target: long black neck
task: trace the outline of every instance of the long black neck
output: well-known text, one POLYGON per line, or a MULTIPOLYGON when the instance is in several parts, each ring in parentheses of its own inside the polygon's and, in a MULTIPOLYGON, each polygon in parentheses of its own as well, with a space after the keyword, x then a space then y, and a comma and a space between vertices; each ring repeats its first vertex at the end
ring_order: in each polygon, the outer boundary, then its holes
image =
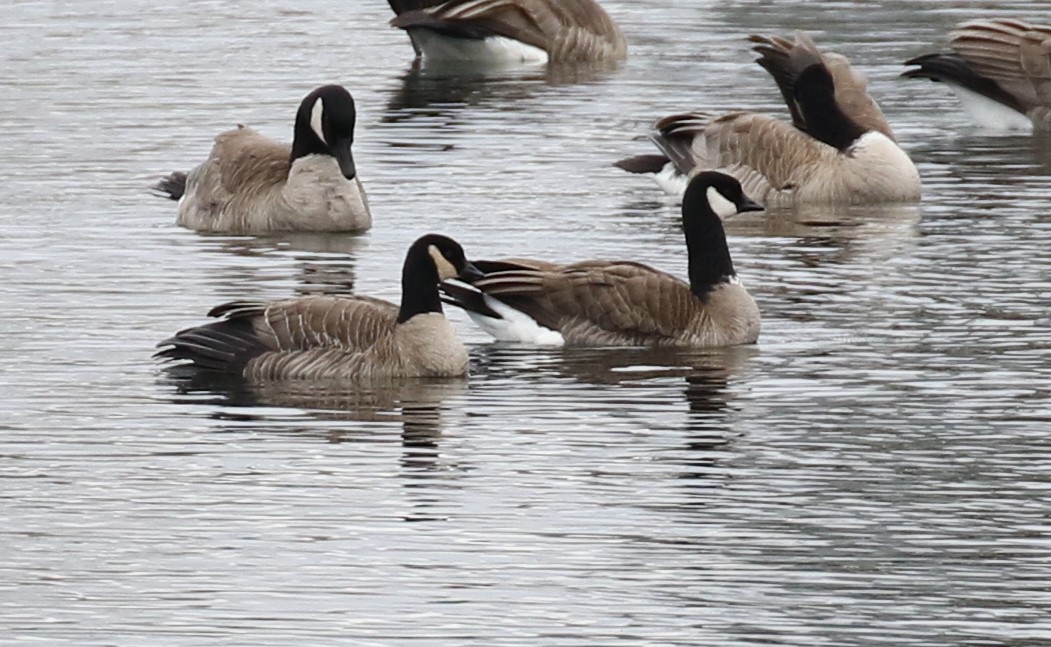
POLYGON ((721 220, 708 203, 707 194, 708 186, 693 184, 684 197, 683 208, 683 224, 688 254, 690 289, 700 299, 704 300, 714 287, 732 277, 735 273, 724 230, 721 220))
POLYGON ((397 323, 403 323, 418 314, 443 312, 438 289, 439 277, 434 262, 430 257, 426 246, 413 246, 406 257, 402 273, 402 296, 397 323))
POLYGON ((807 133, 819 140, 844 152, 867 131, 843 112, 835 97, 835 88, 832 75, 822 63, 810 66, 801 73, 795 83, 793 91, 796 103, 805 122, 807 133))

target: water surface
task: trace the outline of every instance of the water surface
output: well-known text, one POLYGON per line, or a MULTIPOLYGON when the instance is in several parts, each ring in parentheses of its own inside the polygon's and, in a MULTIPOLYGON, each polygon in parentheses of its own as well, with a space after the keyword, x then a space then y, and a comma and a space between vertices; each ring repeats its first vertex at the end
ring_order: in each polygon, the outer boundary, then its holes
POLYGON ((631 40, 631 59, 614 69, 526 69, 453 74, 413 68, 405 35, 389 29, 386 3, 193 2, 174 8, 136 2, 11 1, 0 29, 0 173, 6 179, 0 209, 0 408, 0 621, 6 644, 145 645, 431 644, 888 645, 1045 645, 1051 642, 1051 311, 1051 222, 1048 142, 1027 136, 993 136, 973 128, 943 86, 899 80, 900 61, 938 46, 953 23, 972 16, 1028 15, 1031 3, 911 2, 605 1, 631 40), (153 344, 227 300, 331 292, 398 298, 401 258, 412 239, 431 230, 453 235, 475 256, 622 257, 685 274, 678 205, 649 182, 611 168, 613 159, 651 150, 642 136, 656 117, 686 109, 755 108, 785 114, 775 87, 748 52, 745 35, 806 29, 861 68, 925 181, 919 206, 783 210, 745 216, 728 224, 735 265, 763 309, 763 334, 757 347, 698 352, 521 349, 492 343, 459 312, 449 313, 473 355, 468 381, 419 381, 360 390, 333 383, 274 389, 197 382, 152 362, 153 344), (147 195, 152 180, 203 160, 215 134, 240 122, 285 140, 300 97, 325 81, 345 83, 358 101, 357 163, 374 207, 375 228, 363 236, 206 237, 174 227, 174 204, 147 195))

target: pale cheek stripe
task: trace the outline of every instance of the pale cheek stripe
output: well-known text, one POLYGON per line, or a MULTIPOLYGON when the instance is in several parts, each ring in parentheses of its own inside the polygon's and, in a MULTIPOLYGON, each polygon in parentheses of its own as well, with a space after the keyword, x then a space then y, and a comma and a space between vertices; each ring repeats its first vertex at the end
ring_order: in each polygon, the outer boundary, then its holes
POLYGON ((737 208, 735 204, 726 198, 714 187, 707 188, 707 199, 715 214, 721 218, 727 218, 737 213, 737 208))
POLYGON ((320 99, 316 100, 312 109, 310 124, 311 128, 325 145, 328 145, 323 133, 323 101, 320 99))

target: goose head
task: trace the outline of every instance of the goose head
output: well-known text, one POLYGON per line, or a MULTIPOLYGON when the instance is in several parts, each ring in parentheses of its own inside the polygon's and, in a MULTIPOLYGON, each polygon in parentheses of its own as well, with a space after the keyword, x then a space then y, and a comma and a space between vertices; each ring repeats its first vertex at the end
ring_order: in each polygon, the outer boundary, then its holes
POLYGON ((313 154, 330 156, 335 158, 344 177, 350 180, 356 178, 356 169, 352 153, 353 136, 356 119, 356 110, 353 98, 346 89, 338 85, 325 85, 314 90, 303 99, 298 110, 295 122, 291 161, 313 154))
POLYGON ((417 314, 442 312, 438 286, 444 280, 457 278, 467 282, 483 277, 483 273, 467 259, 462 246, 449 237, 437 234, 428 234, 417 239, 410 247, 406 255, 402 273, 402 300, 398 321, 403 322, 417 314))

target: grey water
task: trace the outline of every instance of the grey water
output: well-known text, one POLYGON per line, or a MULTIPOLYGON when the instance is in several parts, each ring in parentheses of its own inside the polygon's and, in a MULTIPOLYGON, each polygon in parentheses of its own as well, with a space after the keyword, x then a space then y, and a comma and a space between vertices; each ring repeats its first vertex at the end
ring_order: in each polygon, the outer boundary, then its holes
POLYGON ((1046 138, 987 134, 971 125, 945 87, 899 79, 902 60, 940 46, 953 23, 966 18, 1009 15, 1047 21, 1031 2, 761 2, 754 0, 605 0, 631 42, 629 61, 610 69, 415 70, 406 36, 389 28, 385 2, 188 2, 7 0, 0 25, 0 639, 3 645, 204 645, 1051 645, 1051 148, 1046 138), (924 200, 915 206, 781 209, 731 220, 727 225, 735 266, 764 313, 763 334, 755 347, 680 354, 633 349, 541 350, 494 344, 457 311, 448 313, 472 353, 471 379, 380 386, 200 384, 151 360, 154 344, 227 300, 331 292, 398 298, 401 258, 409 242, 429 230, 453 235, 473 257, 627 258, 686 273, 678 206, 652 183, 610 167, 614 159, 652 150, 643 136, 655 118, 679 111, 747 108, 785 114, 775 85, 752 60, 747 34, 787 34, 803 28, 859 67, 924 178, 924 200), (371 199, 376 227, 362 236, 207 237, 174 226, 175 204, 148 194, 151 181, 204 159, 214 135, 240 122, 287 141, 300 97, 326 81, 346 84, 358 100, 357 165, 371 199))

